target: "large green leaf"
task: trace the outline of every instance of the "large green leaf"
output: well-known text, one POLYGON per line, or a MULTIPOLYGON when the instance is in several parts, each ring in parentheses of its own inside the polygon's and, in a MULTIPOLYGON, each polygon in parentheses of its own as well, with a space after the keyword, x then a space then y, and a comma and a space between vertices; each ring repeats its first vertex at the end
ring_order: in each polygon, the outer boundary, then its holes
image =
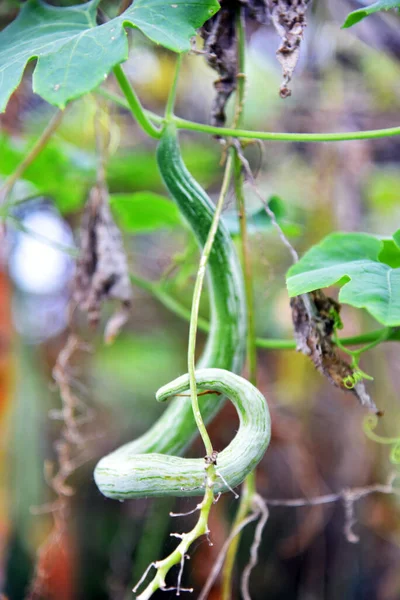
POLYGON ((190 50, 190 39, 198 28, 219 9, 218 0, 175 0, 171 3, 164 0, 137 0, 121 15, 100 26, 96 26, 96 17, 99 0, 92 0, 86 4, 63 8, 50 6, 39 0, 28 0, 15 20, 0 33, 0 112, 4 111, 9 98, 20 82, 27 62, 37 58, 37 64, 33 76, 33 90, 51 104, 64 109, 67 102, 84 94, 98 86, 107 76, 114 66, 126 60, 128 56, 128 45, 125 27, 138 28, 153 41, 177 52, 190 50))
POLYGON ((354 25, 366 17, 370 15, 379 11, 392 9, 396 8, 400 8, 400 0, 379 0, 369 6, 364 7, 350 13, 347 17, 342 27, 344 28, 348 28, 354 25))
POLYGON ((395 232, 394 239, 385 239, 362 233, 334 233, 328 236, 317 245, 311 248, 287 273, 287 288, 291 297, 336 284, 343 286, 339 295, 340 302, 368 310, 378 321, 387 326, 400 326, 400 261, 399 232, 395 232))
POLYGON ((163 196, 150 192, 139 192, 130 194, 112 194, 110 200, 111 206, 119 224, 124 230, 130 233, 141 233, 153 231, 164 228, 170 228, 182 224, 177 206, 171 201, 163 196))

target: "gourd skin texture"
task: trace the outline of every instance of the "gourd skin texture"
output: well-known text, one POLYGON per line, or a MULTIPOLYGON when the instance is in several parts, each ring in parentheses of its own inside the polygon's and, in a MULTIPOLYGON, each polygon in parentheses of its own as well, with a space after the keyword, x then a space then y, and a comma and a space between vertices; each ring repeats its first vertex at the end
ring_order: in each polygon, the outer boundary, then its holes
MULTIPOLYGON (((214 493, 225 492, 229 489, 224 480, 229 482, 230 488, 239 485, 250 471, 254 469, 263 456, 270 440, 270 418, 266 402, 263 396, 251 383, 239 376, 222 369, 201 369, 196 372, 196 380, 199 390, 205 389, 217 391, 230 397, 238 412, 240 423, 238 432, 232 441, 217 457, 217 474, 221 473, 222 477, 218 477, 213 487, 214 493)), ((206 471, 204 459, 190 459, 160 454, 149 454, 132 456, 121 463, 118 456, 114 454, 99 463, 96 473, 96 483, 106 496, 122 500, 126 498, 160 496, 200 496, 204 495, 206 471)), ((164 401, 171 395, 187 391, 189 387, 189 377, 187 373, 161 388, 157 393, 157 400, 164 401)), ((185 401, 190 407, 190 396, 185 401)))
MULTIPOLYGON (((210 331, 204 352, 198 363, 198 368, 214 367, 238 373, 242 371, 245 355, 246 325, 246 307, 242 271, 230 236, 224 225, 220 222, 208 263, 208 275, 210 303, 210 331)), ((185 398, 176 397, 149 431, 134 441, 126 444, 101 460, 96 467, 94 476, 100 491, 109 497, 118 497, 118 489, 110 490, 107 481, 108 466, 112 464, 114 469, 118 467, 124 472, 127 464, 140 455, 147 455, 151 453, 181 455, 197 433, 197 428, 192 412, 191 403, 185 398)), ((175 128, 167 124, 157 148, 157 159, 160 172, 166 186, 182 215, 189 225, 201 248, 205 244, 215 211, 214 205, 206 193, 193 178, 182 161, 175 128)), ((222 396, 206 395, 199 398, 199 404, 203 420, 207 423, 218 411, 224 400, 222 396)), ((159 482, 161 496, 164 483, 164 475, 159 482)))

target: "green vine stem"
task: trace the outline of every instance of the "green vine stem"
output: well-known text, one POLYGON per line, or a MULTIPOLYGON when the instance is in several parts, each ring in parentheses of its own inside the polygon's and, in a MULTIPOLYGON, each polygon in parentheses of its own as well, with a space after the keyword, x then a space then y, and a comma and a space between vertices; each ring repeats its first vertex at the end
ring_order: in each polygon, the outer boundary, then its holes
POLYGON ((343 381, 344 384, 347 389, 353 389, 358 382, 364 379, 373 380, 373 378, 367 373, 362 370, 359 366, 360 359, 362 354, 387 340, 390 334, 390 328, 388 327, 380 331, 380 335, 375 339, 360 348, 353 350, 346 348, 343 343, 338 337, 336 331, 333 339, 336 345, 351 358, 351 367, 353 370, 353 374, 346 377, 343 381))
POLYGON ((232 177, 234 164, 232 154, 230 154, 227 159, 222 186, 212 223, 207 239, 202 252, 194 288, 190 324, 188 351, 188 370, 190 382, 190 389, 192 406, 195 420, 206 449, 207 454, 210 458, 213 453, 213 448, 199 409, 195 371, 195 354, 199 312, 200 300, 203 287, 208 259, 213 245, 225 199, 229 188, 230 181, 232 177))
POLYGON ((377 443, 385 445, 390 445, 392 446, 390 454, 390 462, 396 465, 400 464, 400 436, 396 437, 387 437, 379 435, 374 432, 375 429, 378 425, 379 420, 377 415, 370 414, 365 417, 363 424, 363 429, 368 438, 377 443))
MULTIPOLYGON (((234 151, 234 176, 235 192, 240 228, 241 260, 244 274, 245 291, 246 301, 248 309, 247 321, 247 357, 249 373, 249 379, 254 386, 256 386, 257 373, 257 357, 255 341, 255 327, 254 304, 253 281, 252 266, 249 248, 244 190, 244 177, 242 171, 242 164, 237 151, 234 151)), ((236 21, 237 25, 238 38, 237 47, 238 63, 237 84, 236 103, 234 124, 236 128, 242 124, 244 113, 245 87, 246 82, 245 75, 245 58, 246 38, 244 12, 243 8, 239 9, 236 21)))
POLYGON ((193 294, 188 347, 188 367, 190 386, 190 391, 193 413, 209 459, 209 463, 206 467, 206 485, 203 499, 198 508, 200 512, 198 521, 191 531, 182 535, 180 544, 169 556, 162 560, 151 564, 149 568, 133 590, 135 592, 144 580, 150 568, 155 567, 157 571, 156 575, 143 592, 138 596, 138 600, 148 600, 157 589, 165 589, 165 578, 172 567, 177 564, 182 565, 178 579, 177 593, 180 591, 180 582, 184 561, 188 551, 193 542, 201 536, 209 533, 208 524, 209 514, 214 501, 213 487, 218 476, 212 459, 213 453, 213 447, 201 415, 198 402, 195 369, 195 357, 196 341, 199 318, 199 306, 206 270, 207 263, 212 249, 222 210, 232 176, 234 163, 232 153, 227 159, 222 186, 210 230, 201 256, 193 294))
MULTIPOLYGON (((208 516, 214 501, 214 495, 211 487, 207 486, 203 500, 200 505, 200 513, 198 521, 191 531, 183 535, 180 543, 174 551, 169 556, 162 560, 150 564, 138 584, 133 588, 133 592, 136 592, 152 567, 157 569, 156 575, 146 588, 137 598, 137 600, 149 600, 153 594, 159 589, 166 590, 165 580, 166 576, 172 567, 178 564, 182 565, 185 558, 190 547, 196 539, 208 533, 208 516)), ((179 586, 177 591, 182 589, 179 586)), ((194 590, 185 590, 189 592, 194 590)))
POLYGON ((54 115, 44 130, 31 149, 15 170, 6 180, 0 188, 0 205, 5 202, 14 185, 30 165, 37 157, 45 147, 55 131, 61 123, 64 113, 63 111, 58 110, 54 115))
MULTIPOLYGON (((349 132, 325 133, 297 133, 275 132, 255 131, 240 129, 220 127, 216 127, 191 121, 174 115, 171 119, 175 126, 179 129, 214 135, 236 138, 270 141, 303 142, 335 142, 359 140, 368 140, 392 137, 400 135, 400 126, 380 129, 349 132)), ((150 122, 158 123, 162 123, 164 119, 159 115, 143 108, 134 93, 136 104, 134 109, 130 104, 121 97, 100 87, 96 92, 111 101, 126 109, 131 109, 135 117, 142 126, 141 120, 145 120, 156 134, 149 134, 153 137, 159 137, 159 130, 150 122)))
MULTIPOLYGON (((164 287, 157 283, 151 282, 135 274, 130 275, 132 283, 150 294, 169 310, 181 318, 186 321, 190 321, 190 311, 170 294, 166 291, 164 287)), ((400 341, 400 327, 393 327, 391 328, 384 328, 354 336, 338 338, 343 346, 353 346, 372 343, 376 340, 388 342, 396 342, 400 341), (390 329, 383 341, 382 334, 390 329)), ((262 349, 288 351, 296 349, 296 341, 288 339, 280 339, 256 337, 256 346, 262 349)), ((209 323, 205 318, 198 317, 198 329, 206 333, 209 333, 209 323)))
MULTIPOLYGON (((240 240, 241 258, 244 280, 247 309, 247 335, 246 339, 247 361, 250 382, 257 387, 257 352, 255 338, 254 300, 252 267, 249 248, 244 190, 244 180, 241 161, 238 152, 234 149, 234 178, 236 202, 240 226, 240 240)), ((236 18, 237 42, 237 88, 235 100, 235 114, 233 124, 235 129, 242 126, 244 114, 244 106, 246 87, 246 35, 244 13, 244 9, 239 7, 236 18)), ((238 529, 251 510, 254 495, 256 492, 255 473, 254 471, 247 476, 242 488, 239 506, 230 531, 238 529)), ((222 600, 230 600, 232 593, 232 581, 235 561, 241 537, 241 532, 232 539, 226 555, 222 576, 222 600)))
POLYGON ((155 127, 148 117, 141 104, 140 101, 123 70, 120 64, 113 68, 114 74, 125 97, 127 102, 125 106, 127 108, 131 111, 133 116, 143 130, 145 132, 151 137, 159 139, 161 135, 161 129, 155 127))
POLYGON ((243 187, 244 182, 243 178, 241 161, 235 151, 235 192, 239 217, 240 232, 241 257, 244 276, 246 301, 248 308, 247 354, 247 358, 249 374, 249 379, 256 387, 257 369, 256 337, 255 332, 254 299, 252 266, 249 248, 249 243, 247 227, 247 220, 243 187))
POLYGON ((183 55, 179 53, 177 59, 174 77, 173 81, 168 98, 165 111, 165 116, 166 120, 171 120, 173 113, 176 99, 178 82, 179 80, 179 76, 182 63, 183 55))
POLYGON ((207 134, 246 139, 255 139, 269 141, 310 142, 334 142, 358 140, 369 140, 395 136, 400 135, 400 127, 389 128, 354 132, 332 133, 295 133, 252 131, 239 129, 214 127, 210 125, 200 124, 184 119, 178 117, 174 117, 174 123, 178 129, 182 129, 201 132, 207 134))

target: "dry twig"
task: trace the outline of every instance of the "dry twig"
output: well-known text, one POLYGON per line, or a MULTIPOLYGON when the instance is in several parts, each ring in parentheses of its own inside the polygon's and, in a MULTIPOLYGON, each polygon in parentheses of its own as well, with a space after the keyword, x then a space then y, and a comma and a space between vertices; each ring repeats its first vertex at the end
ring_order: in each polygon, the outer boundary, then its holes
POLYGON ((89 350, 75 334, 70 334, 64 347, 59 354, 53 373, 54 378, 58 386, 62 403, 61 413, 64 425, 59 437, 54 444, 56 456, 56 464, 45 462, 45 477, 49 487, 55 492, 56 498, 53 502, 31 510, 36 514, 51 513, 53 518, 53 527, 49 535, 38 550, 35 570, 27 598, 31 600, 40 600, 48 596, 49 561, 56 550, 68 553, 68 523, 71 507, 71 501, 74 491, 68 481, 72 473, 91 458, 86 445, 87 439, 79 429, 77 418, 83 418, 86 422, 89 418, 85 413, 85 404, 74 394, 71 384, 70 372, 72 358, 77 350, 89 350))

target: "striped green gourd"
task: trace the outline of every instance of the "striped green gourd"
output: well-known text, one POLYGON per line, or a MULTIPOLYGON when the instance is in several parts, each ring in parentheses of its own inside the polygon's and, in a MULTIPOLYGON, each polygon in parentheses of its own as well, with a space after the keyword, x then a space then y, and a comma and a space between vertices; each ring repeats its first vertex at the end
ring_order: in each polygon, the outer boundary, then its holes
MULTIPOLYGON (((236 374, 222 369, 211 368, 196 370, 196 380, 199 391, 204 390, 216 391, 229 397, 237 410, 240 422, 238 431, 230 444, 218 454, 216 468, 218 477, 213 488, 215 493, 228 491, 228 487, 234 487, 240 484, 249 472, 253 470, 261 459, 268 445, 270 437, 270 420, 267 405, 263 395, 249 382, 236 374)), ((118 499, 159 496, 203 496, 205 488, 205 459, 190 459, 156 453, 125 456, 123 461, 117 451, 101 461, 96 470, 96 483, 106 496, 118 499)), ((156 396, 158 401, 165 401, 172 395, 186 392, 189 387, 189 377, 187 373, 159 389, 156 396)), ((184 400, 190 408, 190 397, 184 400)))
MULTIPOLYGON (((174 493, 181 488, 191 488, 187 494, 191 494, 192 485, 173 484, 174 492, 170 491, 171 478, 178 480, 178 472, 174 466, 179 459, 176 455, 182 454, 197 432, 190 402, 185 398, 175 397, 163 414, 147 433, 127 444, 100 460, 95 470, 95 480, 101 492, 111 498, 129 498, 144 495, 161 495, 174 493), (155 463, 161 470, 161 460, 166 467, 158 480, 159 487, 155 490, 136 488, 135 480, 136 464, 150 470, 155 463), (171 472, 168 477, 168 464, 171 472)), ((204 352, 198 364, 199 370, 214 368, 240 373, 244 364, 246 331, 246 310, 242 272, 231 238, 224 225, 220 222, 208 263, 208 273, 210 304, 210 331, 204 352)), ((215 209, 209 197, 193 178, 182 161, 176 130, 172 125, 166 125, 157 149, 158 166, 165 184, 182 215, 192 229, 201 248, 206 241, 215 209)), ((204 421, 208 422, 219 409, 223 401, 223 396, 206 395, 199 398, 201 411, 204 421)), ((258 452, 254 459, 254 465, 259 459, 258 452)), ((235 486, 238 480, 236 475, 233 482, 235 486)))

